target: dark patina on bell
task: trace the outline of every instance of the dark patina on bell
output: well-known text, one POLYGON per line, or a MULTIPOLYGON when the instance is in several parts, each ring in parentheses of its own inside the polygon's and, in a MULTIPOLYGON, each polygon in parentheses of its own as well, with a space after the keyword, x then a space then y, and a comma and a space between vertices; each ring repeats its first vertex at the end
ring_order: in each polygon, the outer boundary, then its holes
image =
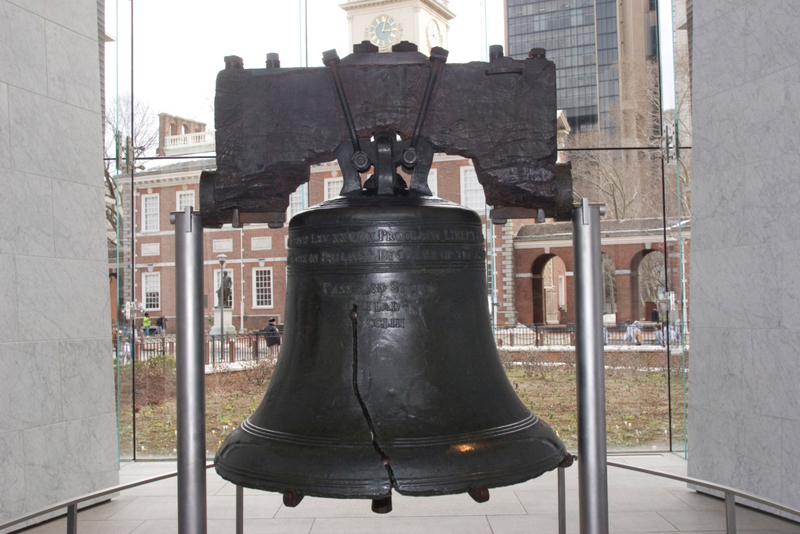
POLYGON ((292 218, 289 229, 288 276, 284 340, 271 383, 257 411, 226 439, 214 460, 220 476, 240 486, 284 493, 286 504, 296 504, 303 495, 343 498, 387 499, 393 489, 402 494, 423 496, 468 492, 478 501, 488 498, 487 488, 514 484, 542 475, 570 458, 554 431, 521 402, 505 374, 494 343, 487 304, 485 252, 481 220, 475 212, 448 201, 409 192, 382 197, 365 190, 325 202, 292 218))

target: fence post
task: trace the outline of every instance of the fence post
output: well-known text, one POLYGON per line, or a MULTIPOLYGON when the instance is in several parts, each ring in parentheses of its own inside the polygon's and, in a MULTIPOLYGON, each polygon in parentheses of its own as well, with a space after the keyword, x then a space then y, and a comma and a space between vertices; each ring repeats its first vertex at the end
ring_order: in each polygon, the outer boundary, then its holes
POLYGON ((259 350, 258 343, 258 337, 257 335, 251 340, 252 348, 252 359, 257 362, 259 353, 258 348, 259 350))
POLYGON ((236 361, 236 344, 235 340, 230 340, 228 341, 229 345, 229 351, 230 357, 229 359, 232 364, 236 361))

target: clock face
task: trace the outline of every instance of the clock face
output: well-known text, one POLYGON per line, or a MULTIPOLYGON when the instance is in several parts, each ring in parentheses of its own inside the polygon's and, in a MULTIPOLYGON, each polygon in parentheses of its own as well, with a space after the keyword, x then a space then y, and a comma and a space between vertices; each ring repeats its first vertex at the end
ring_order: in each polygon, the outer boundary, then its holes
POLYGON ((398 24, 391 16, 385 15, 381 15, 374 19, 369 28, 369 33, 370 41, 375 45, 379 47, 385 47, 390 45, 397 39, 398 33, 398 24))
POLYGON ((438 25, 436 21, 432 20, 427 24, 427 40, 430 49, 437 46, 441 46, 442 42, 441 37, 441 33, 438 25))

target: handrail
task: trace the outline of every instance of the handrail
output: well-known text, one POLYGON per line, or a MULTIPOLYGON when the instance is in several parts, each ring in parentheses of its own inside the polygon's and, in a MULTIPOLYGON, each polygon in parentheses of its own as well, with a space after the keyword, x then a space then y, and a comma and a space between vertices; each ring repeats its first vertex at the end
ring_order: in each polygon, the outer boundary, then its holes
MULTIPOLYGON (((0 530, 2 530, 45 514, 64 508, 71 508, 83 502, 137 487, 143 485, 169 478, 177 476, 179 472, 175 471, 133 482, 119 485, 108 488, 63 501, 47 507, 36 512, 25 515, 5 523, 0 524, 0 530)), ((206 469, 210 468, 214 466, 213 462, 206 463, 206 469)))
POLYGON ((760 497, 752 493, 736 489, 732 487, 710 482, 704 480, 686 476, 682 476, 656 470, 609 461, 606 465, 610 466, 649 474, 705 487, 710 489, 737 496, 799 516, 800 516, 800 509, 796 509, 771 500, 760 497))
MULTIPOLYGON (((735 507, 735 495, 800 517, 800 510, 785 505, 736 488, 692 477, 677 475, 670 473, 637 466, 607 461, 608 466, 634 471, 696 485, 724 493, 725 497, 727 533, 736 534, 735 507)), ((67 533, 72 534, 77 532, 77 504, 154 482, 177 476, 178 471, 172 472, 101 490, 60 502, 38 511, 15 519, 0 525, 1 530, 60 509, 68 508, 68 518, 67 533)), ((558 499, 559 533, 566 532, 565 515, 564 468, 558 467, 558 499)), ((242 488, 237 486, 236 500, 237 532, 243 531, 242 505, 243 495, 242 488)), ((207 462, 206 469, 213 467, 214 462, 207 462)))

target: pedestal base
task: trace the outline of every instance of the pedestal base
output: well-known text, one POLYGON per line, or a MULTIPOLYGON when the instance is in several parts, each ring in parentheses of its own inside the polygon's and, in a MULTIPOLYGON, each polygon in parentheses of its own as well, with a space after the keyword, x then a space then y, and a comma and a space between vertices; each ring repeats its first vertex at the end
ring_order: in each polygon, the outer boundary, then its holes
POLYGON ((232 323, 232 308, 225 308, 222 313, 223 317, 223 329, 220 328, 220 310, 215 308, 213 316, 215 322, 209 332, 210 335, 232 334, 234 335, 238 332, 232 323))

